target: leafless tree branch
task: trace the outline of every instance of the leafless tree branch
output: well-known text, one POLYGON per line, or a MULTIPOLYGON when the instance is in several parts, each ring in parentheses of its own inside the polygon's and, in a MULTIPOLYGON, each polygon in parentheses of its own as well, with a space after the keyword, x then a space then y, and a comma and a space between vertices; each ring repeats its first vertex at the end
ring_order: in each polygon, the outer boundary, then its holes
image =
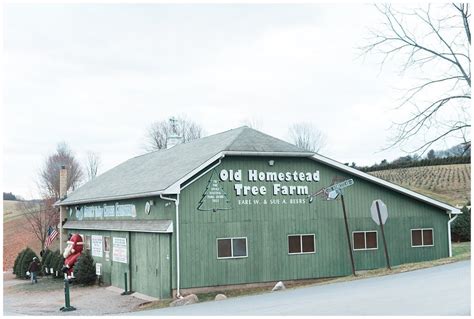
POLYGON ((34 234, 37 239, 41 242, 41 247, 43 248, 48 235, 49 226, 55 227, 59 221, 59 214, 57 210, 53 205, 55 201, 55 198, 49 198, 39 201, 22 201, 20 208, 24 212, 25 225, 25 230, 30 232, 34 234))
MULTIPOLYGON (((153 151, 161 149, 165 149, 167 146, 167 138, 171 135, 172 131, 172 127, 169 120, 163 120, 151 124, 146 133, 145 143, 144 147, 146 151, 153 151)), ((183 143, 199 138, 203 136, 204 132, 203 128, 198 124, 190 120, 185 117, 178 117, 177 119, 178 135, 183 138, 183 143)))
POLYGON ((96 153, 92 152, 88 152, 85 166, 87 175, 87 177, 89 181, 93 179, 97 176, 98 170, 101 163, 101 161, 100 156, 96 153))
POLYGON ((311 123, 297 123, 290 126, 289 131, 289 136, 291 141, 297 146, 305 150, 313 152, 318 152, 325 147, 326 143, 326 136, 311 123))
MULTIPOLYGON (((435 127, 434 123, 451 124, 449 128, 412 151, 416 152, 438 141, 459 132, 465 137, 470 135, 465 133, 470 129, 470 115, 454 122, 450 119, 438 119, 437 115, 441 109, 446 109, 454 116, 461 113, 470 102, 471 94, 470 46, 471 42, 469 4, 451 4, 440 7, 436 5, 428 5, 423 8, 411 8, 405 11, 396 10, 390 4, 374 5, 384 18, 380 29, 370 31, 371 37, 366 45, 360 48, 362 55, 377 53, 382 55, 381 67, 390 59, 397 59, 404 62, 400 65, 402 74, 411 69, 421 75, 418 79, 419 84, 407 89, 398 108, 412 107, 416 111, 406 120, 397 124, 398 132, 392 143, 386 148, 391 148, 433 131, 435 127)), ((464 142, 470 143, 470 139, 464 142)))

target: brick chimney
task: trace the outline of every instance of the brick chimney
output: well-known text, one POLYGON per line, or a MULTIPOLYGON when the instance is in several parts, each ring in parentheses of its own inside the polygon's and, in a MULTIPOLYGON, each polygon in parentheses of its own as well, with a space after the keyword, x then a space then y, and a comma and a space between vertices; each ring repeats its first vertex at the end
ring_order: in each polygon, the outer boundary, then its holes
MULTIPOLYGON (((59 192, 60 200, 66 198, 67 194, 67 171, 66 167, 62 164, 60 171, 60 179, 59 192)), ((63 242, 66 237, 64 233, 63 226, 64 219, 67 214, 66 213, 66 209, 64 206, 60 206, 59 227, 60 252, 63 252, 63 242)))
POLYGON ((59 193, 60 199, 64 199, 66 197, 67 193, 67 170, 65 166, 63 165, 62 164, 60 171, 60 178, 59 193))

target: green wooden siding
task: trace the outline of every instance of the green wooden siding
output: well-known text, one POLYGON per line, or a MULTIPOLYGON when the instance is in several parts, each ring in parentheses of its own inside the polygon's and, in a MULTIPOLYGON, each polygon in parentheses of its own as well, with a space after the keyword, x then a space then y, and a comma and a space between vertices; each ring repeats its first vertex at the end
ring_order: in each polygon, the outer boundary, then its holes
POLYGON ((374 199, 382 199, 388 207, 389 217, 385 229, 392 265, 440 258, 448 256, 447 227, 448 216, 441 210, 380 186, 368 182, 308 159, 250 157, 226 157, 216 169, 217 173, 222 169, 242 170, 243 184, 260 186, 267 185, 267 195, 245 196, 236 197, 233 182, 221 182, 222 187, 228 195, 233 209, 214 212, 210 211, 198 211, 197 207, 209 181, 211 171, 183 190, 180 196, 180 236, 181 288, 296 279, 338 276, 352 274, 344 226, 341 201, 325 201, 317 199, 310 205, 305 196, 273 196, 272 191, 272 182, 247 182, 247 170, 287 172, 320 170, 320 182, 284 182, 280 184, 308 185, 311 193, 331 183, 334 177, 353 178, 355 184, 345 190, 345 200, 349 218, 350 232, 361 230, 378 230, 378 250, 353 252, 357 270, 385 267, 385 263, 382 239, 379 227, 370 218, 370 207, 374 199), (248 257, 236 259, 217 259, 216 237, 248 237, 248 257), (316 234, 316 254, 289 255, 287 239, 288 234, 316 234), (435 247, 411 248, 410 228, 434 228, 435 247), (278 205, 237 205, 237 198, 255 200, 286 199, 287 203, 278 205), (305 204, 288 204, 290 198, 307 200, 305 204), (267 164, 270 159, 276 160, 274 166, 267 164))
MULTIPOLYGON (((216 170, 217 174, 222 169, 242 170, 243 184, 260 186, 267 185, 268 195, 245 196, 237 197, 231 181, 220 183, 228 196, 233 209, 215 212, 196 210, 208 183, 211 172, 206 174, 181 191, 180 198, 180 288, 204 287, 208 286, 351 275, 351 269, 343 218, 341 201, 325 201, 317 199, 310 205, 305 196, 272 196, 272 182, 247 182, 247 170, 254 169, 261 171, 291 172, 296 171, 311 172, 320 170, 320 182, 281 182, 282 185, 308 185, 310 193, 330 184, 334 177, 353 178, 355 183, 345 191, 345 200, 349 218, 350 231, 378 230, 378 250, 353 251, 357 270, 385 267, 383 245, 380 229, 370 218, 370 207, 374 199, 382 199, 388 207, 389 216, 385 228, 389 252, 392 265, 448 257, 447 225, 448 217, 444 211, 391 190, 360 179, 323 164, 305 158, 285 158, 247 157, 234 156, 224 158, 216 170), (217 259, 217 249, 216 238, 247 237, 248 257, 232 259, 217 259), (289 234, 316 234, 316 252, 312 254, 288 255, 288 238, 289 234), (411 248, 411 228, 434 228, 434 247, 411 248), (288 203, 277 205, 237 205, 237 199, 261 200, 285 199, 288 203), (305 204, 290 204, 288 199, 305 199, 305 204), (267 164, 270 159, 275 161, 274 167, 267 164)), ((76 231, 81 234, 126 237, 129 248, 129 264, 119 265, 94 256, 95 261, 103 263, 104 282, 123 288, 123 272, 130 271, 133 290, 161 298, 170 296, 170 289, 176 289, 176 234, 175 203, 155 197, 105 202, 109 206, 117 202, 121 204, 135 204, 137 217, 114 218, 132 220, 165 219, 173 220, 173 234, 155 234, 97 231, 76 231), (152 199, 155 203, 149 215, 144 213, 145 202, 152 199)), ((75 220, 74 212, 68 219, 75 220)), ((104 205, 104 201, 93 205, 104 205)))
POLYGON ((110 254, 108 260, 105 256, 105 250, 102 257, 93 256, 94 262, 102 264, 101 272, 103 282, 120 288, 125 289, 125 284, 124 273, 127 273, 128 279, 128 288, 138 292, 159 298, 166 298, 170 297, 171 291, 171 251, 170 234, 139 233, 99 231, 70 230, 74 233, 78 233, 85 236, 97 235, 105 237, 110 236, 110 254), (128 247, 127 256, 127 263, 113 261, 113 237, 126 238, 128 247))

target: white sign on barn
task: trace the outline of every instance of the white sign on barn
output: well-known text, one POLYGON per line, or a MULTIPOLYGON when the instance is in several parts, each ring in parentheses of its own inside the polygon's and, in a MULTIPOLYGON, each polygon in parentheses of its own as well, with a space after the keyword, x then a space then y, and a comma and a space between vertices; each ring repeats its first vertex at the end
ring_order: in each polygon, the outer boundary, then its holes
POLYGON ((126 263, 127 263, 127 245, 126 238, 117 237, 113 237, 113 253, 112 260, 117 262, 126 263))
POLYGON ((91 238, 91 250, 92 256, 103 257, 103 241, 102 236, 94 235, 92 235, 91 238))

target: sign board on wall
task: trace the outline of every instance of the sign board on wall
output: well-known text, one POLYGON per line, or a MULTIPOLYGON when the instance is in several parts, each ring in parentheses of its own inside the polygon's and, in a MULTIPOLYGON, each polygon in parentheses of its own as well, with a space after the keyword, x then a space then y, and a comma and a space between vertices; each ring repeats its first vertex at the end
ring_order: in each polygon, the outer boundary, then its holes
POLYGON ((91 246, 92 244, 91 250, 92 256, 103 257, 103 240, 102 236, 94 235, 92 235, 91 238, 91 246))
POLYGON ((126 238, 117 237, 113 237, 113 248, 112 246, 113 253, 112 260, 116 262, 127 263, 127 243, 126 238))
POLYGON ((96 275, 99 276, 101 275, 101 270, 102 264, 100 263, 96 263, 96 275))
POLYGON ((136 208, 134 204, 121 204, 117 203, 114 205, 92 206, 83 206, 76 210, 76 217, 78 220, 87 219, 98 219, 118 217, 129 217, 136 218, 136 208))

